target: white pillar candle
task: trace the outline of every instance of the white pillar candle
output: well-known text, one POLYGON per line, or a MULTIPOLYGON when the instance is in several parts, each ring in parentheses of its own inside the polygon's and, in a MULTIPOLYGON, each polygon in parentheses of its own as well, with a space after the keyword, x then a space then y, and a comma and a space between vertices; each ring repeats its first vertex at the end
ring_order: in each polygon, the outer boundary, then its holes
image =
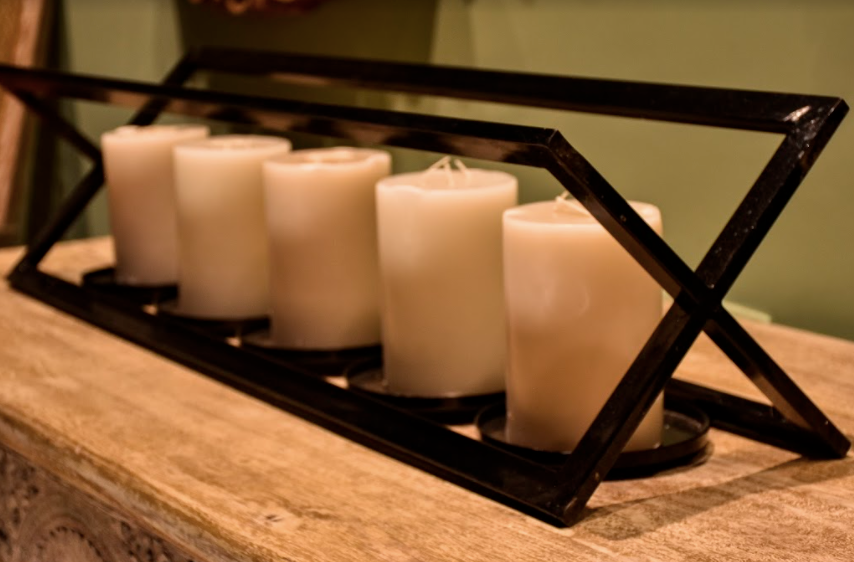
MULTIPOLYGON (((507 441, 539 450, 570 451, 574 449, 656 326, 662 312, 662 295, 660 287, 579 203, 560 200, 519 206, 504 213, 504 276, 509 340, 507 394, 507 441)), ((659 397, 626 446, 626 451, 654 448, 660 444, 663 421, 663 397, 659 397)), ((662 230, 661 214, 656 206, 633 202, 632 206, 659 235, 662 230)))
POLYGON ((392 176, 377 183, 377 211, 382 295, 381 304, 384 374, 389 390, 397 394, 428 397, 444 397, 486 394, 503 390, 506 350, 501 271, 501 213, 517 203, 517 179, 508 173, 475 169, 453 171, 446 169, 392 176))
POLYGON ((269 313, 269 258, 263 205, 262 164, 266 159, 288 153, 291 146, 289 141, 278 137, 227 135, 175 146, 175 181, 177 196, 180 251, 178 312, 188 316, 213 319, 237 319, 264 316, 269 313))
POLYGON ((101 140, 111 226, 115 250, 115 276, 118 283, 137 286, 153 286, 174 284, 177 280, 178 260, 178 244, 175 193, 173 179, 173 147, 178 143, 205 138, 209 133, 208 127, 199 125, 155 125, 151 126, 123 126, 103 134, 101 140))
POLYGON ((325 350, 374 345, 380 343, 380 331, 375 192, 377 181, 390 174, 391 158, 386 151, 340 147, 336 148, 296 151, 264 163, 264 186, 266 217, 270 248, 271 341, 284 348, 325 350))

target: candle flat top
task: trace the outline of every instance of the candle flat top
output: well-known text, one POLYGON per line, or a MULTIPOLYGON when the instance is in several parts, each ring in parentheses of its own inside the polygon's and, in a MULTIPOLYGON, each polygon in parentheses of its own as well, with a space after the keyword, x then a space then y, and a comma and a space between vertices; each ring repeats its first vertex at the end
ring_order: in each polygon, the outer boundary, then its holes
POLYGON ((476 189, 516 189, 517 179, 513 175, 500 171, 468 168, 464 170, 435 169, 419 172, 394 175, 380 181, 376 186, 380 189, 407 189, 431 191, 466 191, 476 189))
POLYGON ((176 124, 172 125, 151 125, 147 126, 127 125, 106 132, 102 135, 102 139, 121 142, 123 140, 131 140, 136 141, 142 139, 158 140, 163 139, 199 138, 206 137, 209 133, 209 127, 204 125, 188 124, 176 124))
MULTIPOLYGON (((513 222, 524 223, 534 226, 563 227, 578 228, 603 228, 598 222, 580 203, 573 201, 556 201, 552 200, 532 203, 508 209, 504 214, 504 222, 513 222)), ((630 201, 630 205, 647 223, 652 224, 660 223, 661 219, 660 211, 656 206, 646 203, 630 201)))
POLYGON ((182 151, 197 151, 229 153, 247 151, 263 151, 269 149, 281 150, 285 146, 290 147, 290 141, 281 137, 262 135, 221 135, 182 144, 175 148, 182 151))
POLYGON ((266 162, 266 166, 291 168, 296 167, 304 168, 333 167, 358 167, 374 162, 381 162, 390 163, 391 157, 389 153, 383 150, 342 147, 334 147, 330 148, 310 149, 299 150, 270 159, 266 162))

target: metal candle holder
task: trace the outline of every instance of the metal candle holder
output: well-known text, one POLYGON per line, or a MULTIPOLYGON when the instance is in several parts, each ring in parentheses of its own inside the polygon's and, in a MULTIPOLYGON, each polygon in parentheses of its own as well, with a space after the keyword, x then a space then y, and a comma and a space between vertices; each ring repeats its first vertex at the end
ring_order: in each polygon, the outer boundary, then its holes
POLYGON ((12 287, 275 405, 382 452, 557 525, 572 525, 659 393, 691 402, 705 410, 716 427, 813 457, 842 458, 851 444, 722 305, 722 300, 834 132, 849 108, 840 98, 692 87, 205 48, 188 53, 159 85, 0 65, 0 84, 43 120, 44 124, 94 162, 94 166, 37 236, 9 276, 12 287), (104 182, 100 150, 49 105, 59 96, 139 108, 132 124, 151 124, 163 111, 271 129, 325 135, 357 142, 410 148, 542 168, 550 172, 675 300, 571 456, 559 466, 539 464, 359 394, 328 384, 296 363, 289 365, 230 345, 194 327, 147 313, 129 299, 69 283, 37 270, 39 262, 99 190, 104 182), (233 94, 185 87, 186 80, 200 70, 259 76, 271 80, 308 85, 330 85, 431 95, 690 124, 779 133, 783 140, 696 270, 691 270, 558 130, 233 94), (701 331, 705 331, 717 345, 772 402, 770 406, 670 378, 701 331))

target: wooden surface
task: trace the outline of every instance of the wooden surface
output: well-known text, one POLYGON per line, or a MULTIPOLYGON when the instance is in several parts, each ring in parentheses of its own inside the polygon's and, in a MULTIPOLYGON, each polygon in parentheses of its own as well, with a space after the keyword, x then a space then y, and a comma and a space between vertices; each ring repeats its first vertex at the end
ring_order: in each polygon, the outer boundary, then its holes
MULTIPOLYGON (((850 560, 854 551, 854 459, 816 462, 724 433, 714 431, 715 455, 701 467, 653 479, 604 483, 593 497, 590 514, 574 528, 560 530, 353 443, 243 395, 3 287, 0 296, 0 442, 106 505, 114 506, 142 528, 182 547, 194 560, 460 560, 464 561, 583 560, 850 560)), ((849 436, 854 430, 854 343, 774 326, 748 325, 757 338, 849 436)), ((755 397, 748 382, 707 342, 701 341, 680 369, 680 376, 755 397)), ((108 242, 67 243, 50 254, 45 269, 70 277, 110 262, 108 242)), ((17 253, 0 251, 0 267, 8 269, 17 253)))

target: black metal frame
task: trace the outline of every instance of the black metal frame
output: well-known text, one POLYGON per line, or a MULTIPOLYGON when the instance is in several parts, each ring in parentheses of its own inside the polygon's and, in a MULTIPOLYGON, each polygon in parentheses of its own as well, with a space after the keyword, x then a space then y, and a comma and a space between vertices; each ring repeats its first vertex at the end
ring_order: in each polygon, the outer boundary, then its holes
POLYGON ((9 277, 12 287, 350 438, 555 524, 573 524, 652 403, 662 390, 704 406, 718 427, 814 457, 842 458, 851 444, 721 304, 724 297, 846 114, 848 106, 839 98, 627 82, 205 48, 188 53, 159 85, 0 65, 0 83, 43 120, 46 125, 94 161, 94 167, 31 244, 9 277), (544 168, 560 181, 675 300, 566 464, 555 469, 533 463, 371 399, 333 386, 305 373, 277 365, 163 317, 152 316, 114 296, 96 293, 38 271, 38 264, 104 183, 100 151, 46 103, 57 96, 140 108, 132 123, 148 124, 164 112, 260 126, 269 129, 320 134, 358 142, 410 148, 544 168), (636 214, 626 201, 557 130, 225 93, 185 87, 186 81, 199 70, 262 76, 271 80, 315 86, 339 86, 443 96, 681 123, 780 133, 783 140, 695 272, 636 214), (773 403, 773 407, 670 378, 700 331, 704 331, 773 403))

